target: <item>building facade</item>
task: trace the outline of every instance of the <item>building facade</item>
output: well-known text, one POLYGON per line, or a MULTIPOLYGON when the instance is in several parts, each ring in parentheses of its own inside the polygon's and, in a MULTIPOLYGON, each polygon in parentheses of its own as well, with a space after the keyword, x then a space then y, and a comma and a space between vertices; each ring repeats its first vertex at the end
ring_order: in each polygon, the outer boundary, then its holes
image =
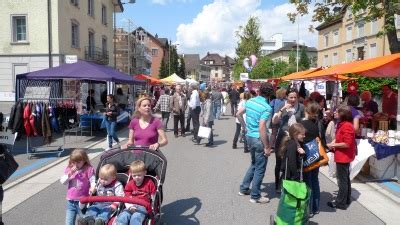
POLYGON ((116 47, 116 69, 121 72, 128 74, 133 75, 134 69, 134 58, 135 40, 136 40, 135 36, 131 33, 126 31, 122 28, 117 28, 116 31, 115 41, 116 47))
POLYGON ((151 75, 151 70, 152 60, 150 48, 150 44, 151 40, 150 35, 147 31, 140 27, 133 31, 133 34, 135 38, 134 57, 133 61, 134 69, 134 73, 136 74, 140 74, 151 75))
POLYGON ((114 65, 112 54, 113 44, 113 12, 123 12, 122 3, 118 0, 74 0, 52 1, 41 0, 33 1, 3 1, 0 10, 0 19, 3 25, 0 28, 0 69, 0 102, 5 101, 15 101, 15 76, 21 73, 35 71, 64 63, 66 55, 76 55, 79 59, 93 61, 100 64, 107 65, 114 65))
POLYGON ((230 81, 232 77, 232 69, 235 61, 228 56, 223 57, 216 53, 207 53, 207 55, 201 59, 201 64, 210 67, 210 82, 223 81, 230 81))
MULTIPOLYGON (((384 25, 384 20, 381 19, 368 22, 362 19, 363 12, 360 12, 360 19, 356 19, 350 8, 343 7, 338 13, 337 18, 328 22, 323 23, 315 28, 318 32, 318 66, 327 66, 359 60, 368 59, 391 54, 389 48, 389 44, 386 36, 379 36, 378 33, 384 25)), ((398 36, 399 36, 399 24, 400 18, 396 16, 396 25, 398 36)))
POLYGON ((261 48, 261 54, 263 55, 267 55, 287 45, 287 44, 291 44, 295 42, 289 41, 284 41, 283 39, 283 35, 280 33, 278 33, 273 35, 268 39, 267 40, 263 40, 261 48))
MULTIPOLYGON (((297 44, 295 43, 290 43, 279 49, 268 54, 267 56, 273 60, 276 61, 283 61, 287 63, 289 63, 290 54, 294 52, 297 56, 297 44)), ((318 52, 316 48, 314 47, 310 47, 303 45, 299 45, 299 58, 302 49, 305 49, 307 55, 310 61, 310 67, 316 67, 317 65, 317 60, 318 52)))

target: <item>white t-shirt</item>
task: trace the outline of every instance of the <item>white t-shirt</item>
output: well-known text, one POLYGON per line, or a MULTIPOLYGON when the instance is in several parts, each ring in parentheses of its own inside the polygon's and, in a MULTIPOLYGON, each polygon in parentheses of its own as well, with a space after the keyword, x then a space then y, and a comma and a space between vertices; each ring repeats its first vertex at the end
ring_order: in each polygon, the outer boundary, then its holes
MULTIPOLYGON (((238 112, 240 109, 245 107, 246 100, 242 99, 239 103, 238 106, 238 110, 237 108, 238 112)), ((243 117, 246 124, 246 113, 245 114, 244 112, 243 117)), ((240 122, 236 117, 236 123, 240 123, 240 122)))

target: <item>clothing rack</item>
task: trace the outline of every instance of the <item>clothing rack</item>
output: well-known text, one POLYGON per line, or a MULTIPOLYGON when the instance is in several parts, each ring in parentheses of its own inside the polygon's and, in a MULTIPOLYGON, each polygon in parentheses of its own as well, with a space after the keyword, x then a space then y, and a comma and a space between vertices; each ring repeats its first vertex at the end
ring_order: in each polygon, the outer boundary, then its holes
MULTIPOLYGON (((57 156, 60 157, 64 151, 65 149, 65 129, 63 129, 62 136, 62 145, 58 145, 52 146, 49 142, 46 146, 46 148, 42 147, 34 147, 30 145, 32 145, 31 140, 32 137, 27 135, 26 142, 26 152, 29 160, 30 159, 35 155, 48 154, 53 154, 57 153, 57 156), (52 148, 53 147, 57 149, 55 150, 48 150, 48 148, 52 148)), ((73 105, 75 105, 75 100, 74 98, 19 98, 19 101, 38 101, 49 102, 53 100, 58 101, 56 100, 67 101, 73 101, 74 103, 73 105)))

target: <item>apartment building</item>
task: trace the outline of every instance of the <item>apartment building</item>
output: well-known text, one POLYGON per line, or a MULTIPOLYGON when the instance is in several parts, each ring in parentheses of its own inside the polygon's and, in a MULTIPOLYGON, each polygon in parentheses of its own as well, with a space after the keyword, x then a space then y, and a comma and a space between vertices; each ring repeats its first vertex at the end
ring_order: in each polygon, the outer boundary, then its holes
POLYGON ((201 64, 210 67, 210 81, 230 81, 232 78, 232 69, 235 62, 233 59, 228 56, 223 57, 216 53, 210 53, 208 52, 206 56, 201 59, 201 64))
POLYGON ((296 42, 291 41, 283 40, 283 35, 280 33, 278 33, 273 35, 272 36, 265 40, 263 40, 261 48, 261 54, 263 55, 267 55, 289 44, 292 44, 296 42))
MULTIPOLYGON (((356 19, 349 7, 343 7, 338 13, 336 18, 328 22, 320 24, 316 29, 318 32, 318 66, 324 66, 324 67, 347 62, 372 58, 391 54, 389 48, 389 44, 386 36, 378 36, 378 33, 384 25, 384 20, 382 19, 368 22, 362 19, 363 12, 360 12, 360 19, 356 19)), ((399 33, 400 18, 396 16, 396 27, 399 33)))
POLYGON ((122 3, 118 0, 62 0, 57 1, 43 0, 23 1, 1 1, 0 16, 2 23, 0 27, 0 68, 0 101, 15 101, 15 76, 21 73, 39 70, 64 63, 66 55, 76 55, 79 59, 91 61, 105 65, 115 65, 112 55, 113 49, 113 12, 118 13, 123 11, 122 3))
POLYGON ((117 27, 115 36, 116 52, 115 50, 116 57, 115 55, 116 63, 116 69, 120 71, 121 72, 132 75, 134 71, 134 58, 135 40, 135 36, 131 33, 126 31, 122 28, 118 28, 117 27))
MULTIPOLYGON (((275 61, 283 61, 289 63, 290 54, 294 52, 296 55, 297 53, 297 44, 295 43, 290 43, 288 44, 287 44, 281 48, 268 54, 267 56, 271 59, 275 61)), ((303 49, 305 49, 307 55, 309 60, 310 60, 310 67, 316 67, 317 65, 317 58, 318 52, 316 48, 314 47, 310 47, 303 45, 299 45, 299 57, 302 50, 303 49)))

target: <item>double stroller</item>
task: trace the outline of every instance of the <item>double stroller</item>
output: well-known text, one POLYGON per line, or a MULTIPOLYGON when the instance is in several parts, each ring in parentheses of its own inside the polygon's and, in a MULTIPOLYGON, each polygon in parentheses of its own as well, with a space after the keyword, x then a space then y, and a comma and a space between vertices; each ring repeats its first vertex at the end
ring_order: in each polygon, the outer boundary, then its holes
MULTIPOLYGON (((101 158, 96 170, 96 179, 97 181, 100 168, 106 164, 113 164, 117 170, 117 180, 125 186, 131 178, 129 174, 129 167, 132 162, 136 160, 140 160, 144 162, 147 169, 147 173, 146 177, 149 177, 154 183, 157 189, 155 194, 151 199, 151 205, 152 211, 148 213, 143 225, 154 225, 160 222, 161 214, 161 207, 163 196, 162 188, 165 178, 167 163, 165 156, 159 151, 150 150, 146 147, 130 147, 127 149, 112 149, 104 153, 101 158)), ((142 205, 147 204, 139 199, 135 199, 130 197, 102 196, 90 196, 79 199, 81 203, 85 204, 97 202, 120 202, 119 207, 108 222, 108 225, 112 225, 115 224, 116 219, 120 213, 124 210, 125 206, 123 203, 128 203, 142 205)))

